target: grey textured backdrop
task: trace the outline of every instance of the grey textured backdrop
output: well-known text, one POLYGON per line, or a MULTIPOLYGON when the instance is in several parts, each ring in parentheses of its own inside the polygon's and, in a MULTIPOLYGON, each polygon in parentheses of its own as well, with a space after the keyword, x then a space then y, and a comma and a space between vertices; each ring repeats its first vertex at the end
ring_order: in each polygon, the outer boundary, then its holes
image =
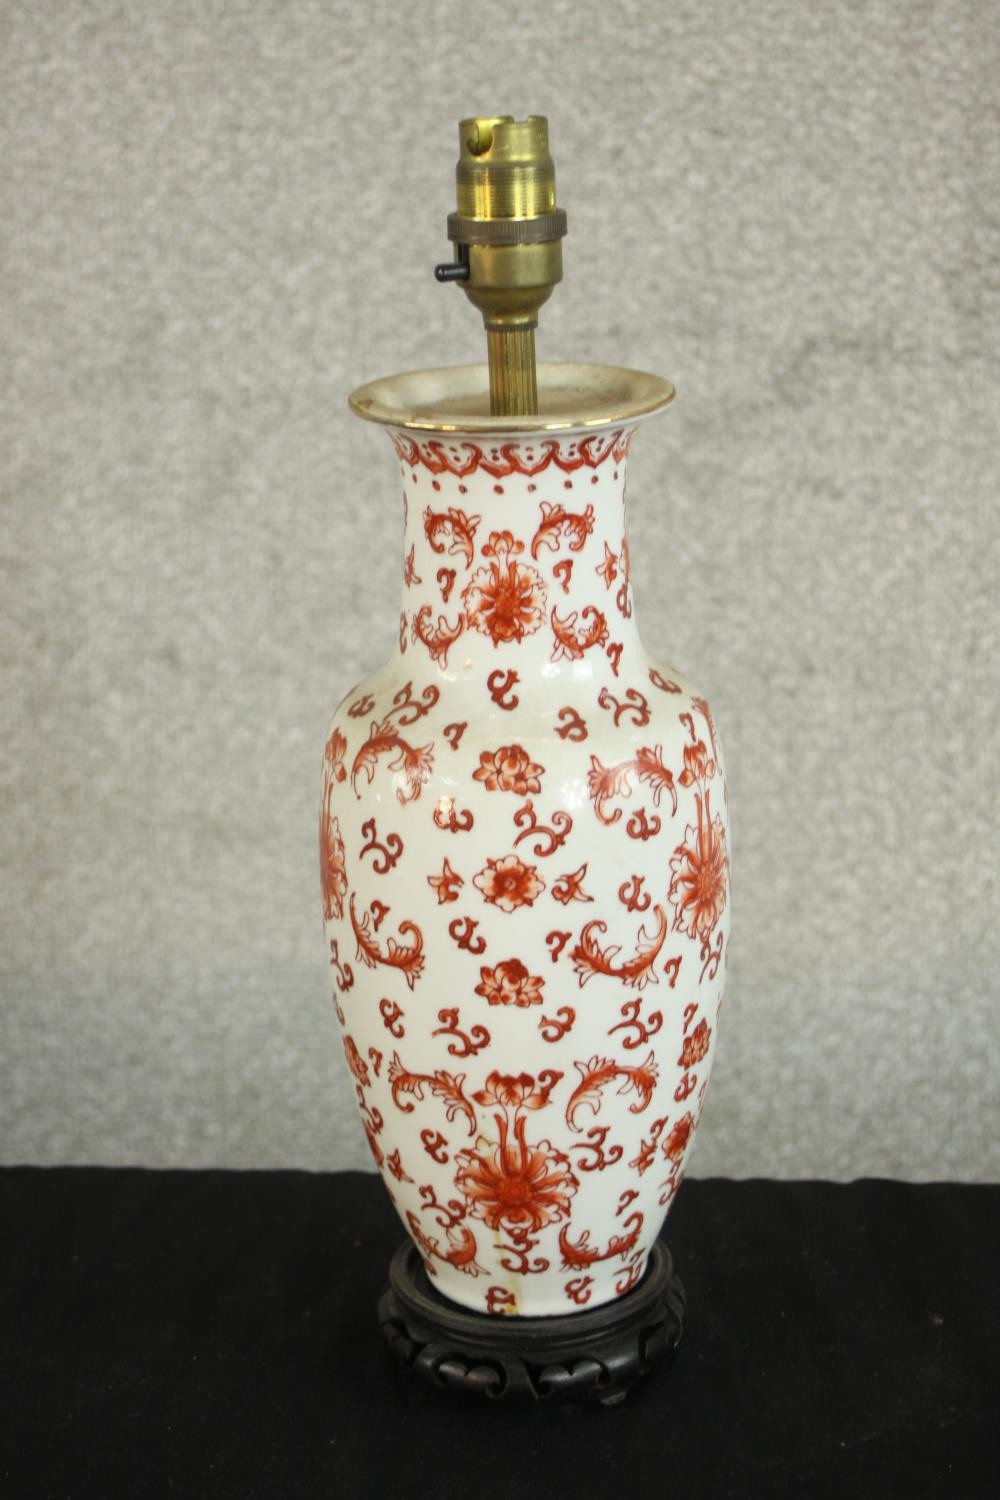
POLYGON ((480 358, 482 337, 462 295, 431 280, 451 199, 458 117, 479 111, 547 112, 569 226, 566 280, 543 317, 542 354, 646 366, 676 381, 679 404, 638 438, 631 482, 639 609, 648 644, 695 675, 712 700, 727 747, 735 837, 737 921, 724 1034, 695 1169, 702 1173, 998 1177, 997 666, 998 276, 1000 9, 987 1, 708 3, 395 4, 4 0, 2 7, 2 575, 0 913, 0 1148, 6 1161, 333 1166, 369 1164, 336 1040, 320 926, 314 841, 319 762, 328 711, 391 646, 398 612, 397 487, 385 437, 349 418, 344 398, 355 383, 393 370, 480 358))

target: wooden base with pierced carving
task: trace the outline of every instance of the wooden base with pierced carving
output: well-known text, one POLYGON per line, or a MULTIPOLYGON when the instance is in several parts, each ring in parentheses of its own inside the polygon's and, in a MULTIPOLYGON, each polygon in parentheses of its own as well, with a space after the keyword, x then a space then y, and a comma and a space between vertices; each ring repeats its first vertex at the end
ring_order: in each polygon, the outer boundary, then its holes
POLYGON ((434 1288, 413 1245, 407 1241, 392 1258, 389 1283, 378 1301, 378 1316, 383 1335, 402 1368, 439 1387, 476 1392, 491 1399, 518 1398, 541 1402, 552 1400, 595 1401, 610 1405, 623 1400, 629 1388, 660 1362, 672 1360, 682 1335, 686 1302, 682 1284, 674 1272, 669 1250, 659 1241, 655 1244, 644 1279, 623 1297, 593 1309, 551 1317, 491 1316, 466 1309, 442 1297, 434 1288))

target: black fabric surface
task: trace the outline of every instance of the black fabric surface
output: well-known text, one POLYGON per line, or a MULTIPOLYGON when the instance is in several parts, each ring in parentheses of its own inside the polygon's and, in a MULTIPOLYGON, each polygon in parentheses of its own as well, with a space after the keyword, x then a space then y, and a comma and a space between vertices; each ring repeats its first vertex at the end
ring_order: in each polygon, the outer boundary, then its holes
POLYGON ((539 1496, 824 1497, 999 1496, 997 1338, 1000 1331, 1000 1188, 865 1181, 853 1184, 689 1181, 670 1216, 668 1238, 690 1299, 687 1332, 675 1368, 656 1374, 617 1408, 516 1408, 438 1392, 405 1380, 390 1363, 375 1326, 375 1302, 402 1231, 378 1180, 366 1175, 12 1169, 0 1173, 0 1491, 13 1497, 304 1496, 511 1500, 539 1496))

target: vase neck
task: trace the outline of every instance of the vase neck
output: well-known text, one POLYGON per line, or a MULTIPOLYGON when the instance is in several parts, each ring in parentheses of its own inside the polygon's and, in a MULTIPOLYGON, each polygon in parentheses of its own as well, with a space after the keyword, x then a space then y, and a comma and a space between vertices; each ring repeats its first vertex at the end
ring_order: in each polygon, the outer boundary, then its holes
POLYGON ((431 440, 390 428, 402 475, 405 511, 400 650, 424 656, 447 678, 461 679, 483 667, 527 675, 614 680, 640 644, 634 622, 626 534, 625 499, 627 460, 632 428, 612 431, 499 440, 493 435, 431 440))

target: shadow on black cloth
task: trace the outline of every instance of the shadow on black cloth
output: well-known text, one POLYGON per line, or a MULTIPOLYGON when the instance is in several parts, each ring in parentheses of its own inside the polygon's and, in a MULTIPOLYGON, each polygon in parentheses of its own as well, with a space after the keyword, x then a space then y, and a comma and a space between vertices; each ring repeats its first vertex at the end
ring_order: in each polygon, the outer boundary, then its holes
POLYGON ((161 1496, 506 1500, 540 1496, 701 1497, 995 1497, 999 1495, 997 1342, 1000 1331, 1000 1188, 865 1181, 852 1184, 689 1181, 669 1219, 669 1240, 690 1301, 686 1335, 675 1368, 655 1374, 619 1407, 519 1408, 436 1392, 397 1374, 376 1330, 375 1303, 402 1230, 378 1180, 368 1175, 18 1168, 0 1174, 0 1492, 15 1499, 161 1496))

